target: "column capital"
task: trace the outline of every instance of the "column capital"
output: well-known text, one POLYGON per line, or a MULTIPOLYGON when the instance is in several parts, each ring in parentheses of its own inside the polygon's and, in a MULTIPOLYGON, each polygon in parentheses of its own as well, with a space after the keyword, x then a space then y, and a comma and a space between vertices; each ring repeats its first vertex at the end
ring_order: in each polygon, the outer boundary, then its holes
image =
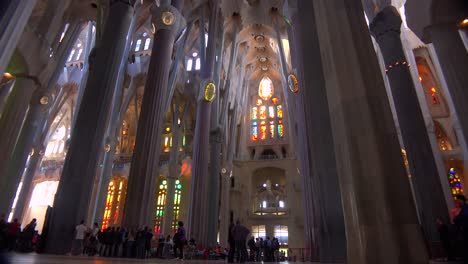
POLYGON ((387 6, 382 10, 378 13, 371 23, 370 22, 369 28, 372 34, 376 39, 378 41, 380 37, 389 33, 400 35, 401 33, 401 28, 402 20, 400 15, 397 9, 393 6, 387 6))
POLYGON ((153 6, 152 11, 152 20, 153 34, 162 29, 166 29, 171 31, 176 38, 186 26, 186 22, 185 19, 178 9, 171 5, 166 5, 158 7, 153 6))

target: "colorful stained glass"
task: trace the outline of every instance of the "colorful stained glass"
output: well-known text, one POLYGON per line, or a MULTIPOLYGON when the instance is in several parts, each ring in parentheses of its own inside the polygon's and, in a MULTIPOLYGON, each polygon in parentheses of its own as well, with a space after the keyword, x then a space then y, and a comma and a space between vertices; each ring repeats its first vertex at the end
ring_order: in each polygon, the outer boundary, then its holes
POLYGON ((251 115, 251 119, 253 120, 257 120, 258 118, 258 108, 256 107, 252 107, 251 115))
POLYGON ((258 140, 258 128, 259 127, 255 126, 253 127, 252 128, 252 140, 254 141, 258 140))
POLYGON ((126 191, 126 179, 120 178, 113 178, 109 183, 104 212, 103 219, 101 226, 103 230, 110 226, 119 226, 121 219, 121 212, 124 205, 126 191))
POLYGON ((261 99, 257 99, 256 101, 256 105, 259 106, 263 104, 263 101, 261 99))
POLYGON ((267 127, 264 125, 263 124, 260 128, 260 139, 262 140, 266 139, 267 131, 267 127))
POLYGON ((271 100, 273 103, 273 104, 277 105, 279 103, 279 99, 275 97, 276 98, 272 98, 271 100))
POLYGON ((282 138, 284 135, 284 128, 283 124, 279 124, 278 127, 278 137, 282 138))
POLYGON ((464 193, 463 186, 461 180, 461 179, 458 174, 454 168, 450 168, 449 173, 449 181, 452 193, 452 194, 455 198, 456 195, 462 194, 464 193))
POLYGON ((159 188, 156 207, 156 213, 154 223, 154 233, 159 234, 161 233, 162 223, 163 221, 164 209, 166 201, 167 187, 167 181, 163 180, 159 186, 159 188))
POLYGON ((258 91, 259 95, 262 99, 266 101, 270 99, 272 96, 274 91, 273 84, 270 78, 269 78, 265 76, 261 81, 259 85, 259 89, 258 91))
POLYGON ((259 115, 262 120, 266 119, 266 106, 261 106, 260 109, 259 115))
POLYGON ((275 118, 275 111, 273 106, 269 106, 269 118, 275 118))
POLYGON ((282 105, 277 105, 277 117, 279 118, 283 118, 283 112, 282 105))
POLYGON ((273 138, 275 137, 275 125, 270 125, 270 137, 273 138))

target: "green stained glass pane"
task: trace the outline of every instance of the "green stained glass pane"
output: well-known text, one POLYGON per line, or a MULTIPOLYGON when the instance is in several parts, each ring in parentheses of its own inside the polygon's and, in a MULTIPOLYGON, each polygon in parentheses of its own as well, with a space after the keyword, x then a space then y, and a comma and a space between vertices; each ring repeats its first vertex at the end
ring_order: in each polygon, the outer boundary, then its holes
POLYGON ((177 185, 178 189, 181 189, 183 187, 181 186, 183 185, 179 184, 177 185))
POLYGON ((181 182, 178 180, 177 179, 175 183, 178 184, 181 182))

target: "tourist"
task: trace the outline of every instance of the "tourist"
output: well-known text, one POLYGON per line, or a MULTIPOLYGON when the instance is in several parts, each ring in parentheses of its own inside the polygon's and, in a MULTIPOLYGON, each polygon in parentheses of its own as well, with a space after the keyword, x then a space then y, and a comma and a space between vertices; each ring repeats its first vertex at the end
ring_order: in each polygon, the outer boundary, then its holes
POLYGON ((3 213, 0 217, 0 252, 7 248, 7 237, 8 225, 5 219, 5 215, 3 213))
POLYGON ((137 232, 135 240, 136 244, 136 257, 141 259, 145 258, 145 232, 141 227, 137 232))
POLYGON ((233 232, 235 244, 237 258, 237 262, 244 263, 247 259, 247 254, 246 241, 247 237, 250 232, 247 228, 242 225, 241 224, 239 220, 238 219, 234 228, 233 227, 233 232))
POLYGON ((255 245, 256 252, 255 259, 256 262, 260 262, 261 260, 261 240, 260 238, 256 238, 255 245))
POLYGON ((183 249, 186 243, 187 243, 185 230, 184 225, 185 224, 181 221, 178 221, 178 228, 176 233, 174 236, 174 254, 177 260, 178 259, 183 259, 183 249), (179 258, 177 254, 177 253, 179 250, 179 258))
POLYGON ((278 239, 274 237, 272 240, 272 253, 273 261, 275 262, 279 262, 279 249, 280 247, 278 239))
POLYGON ((145 240, 145 258, 147 258, 151 257, 151 242, 153 235, 151 231, 149 230, 147 226, 144 228, 145 240))
POLYGON ((170 235, 168 235, 165 240, 163 250, 162 257, 166 259, 170 257, 171 255, 171 251, 173 247, 173 242, 170 235))
POLYGON ((255 257, 256 253, 255 255, 256 249, 255 240, 253 236, 252 236, 250 240, 249 240, 247 244, 249 248, 250 252, 249 253, 249 261, 255 261, 255 257))
POLYGON ((16 217, 12 223, 11 221, 8 225, 7 234, 7 241, 8 251, 11 251, 15 249, 18 235, 21 230, 20 231, 20 226, 16 217))
POLYGON ((130 228, 127 234, 126 245, 126 256, 127 258, 131 258, 134 257, 134 249, 133 251, 135 240, 135 230, 132 228, 130 228))
POLYGON ((266 237, 263 244, 264 246, 264 261, 267 262, 271 262, 272 260, 272 246, 271 242, 270 237, 266 237))
POLYGON ((81 220, 80 224, 75 227, 75 239, 74 244, 75 244, 72 250, 72 255, 82 255, 83 253, 83 242, 87 228, 84 224, 84 220, 81 220))
POLYGON ((163 235, 160 234, 158 239, 158 243, 157 248, 156 257, 161 258, 162 258, 163 254, 164 244, 165 240, 163 235))

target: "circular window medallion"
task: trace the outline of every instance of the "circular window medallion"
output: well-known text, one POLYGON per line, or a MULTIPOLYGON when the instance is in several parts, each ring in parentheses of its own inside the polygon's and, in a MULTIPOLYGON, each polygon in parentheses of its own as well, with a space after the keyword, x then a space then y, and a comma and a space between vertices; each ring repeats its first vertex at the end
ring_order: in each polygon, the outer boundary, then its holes
POLYGON ((49 98, 46 96, 42 96, 40 99, 40 104, 45 105, 47 105, 49 101, 49 98))
POLYGON ((174 24, 175 17, 174 14, 168 11, 162 13, 162 22, 165 24, 163 25, 170 26, 174 24))
POLYGON ((295 74, 290 74, 288 77, 288 86, 291 91, 291 92, 296 93, 299 91, 299 87, 298 80, 295 74))
POLYGON ((209 102, 213 101, 215 97, 216 91, 216 87, 214 83, 210 82, 205 86, 204 95, 204 99, 209 102))

